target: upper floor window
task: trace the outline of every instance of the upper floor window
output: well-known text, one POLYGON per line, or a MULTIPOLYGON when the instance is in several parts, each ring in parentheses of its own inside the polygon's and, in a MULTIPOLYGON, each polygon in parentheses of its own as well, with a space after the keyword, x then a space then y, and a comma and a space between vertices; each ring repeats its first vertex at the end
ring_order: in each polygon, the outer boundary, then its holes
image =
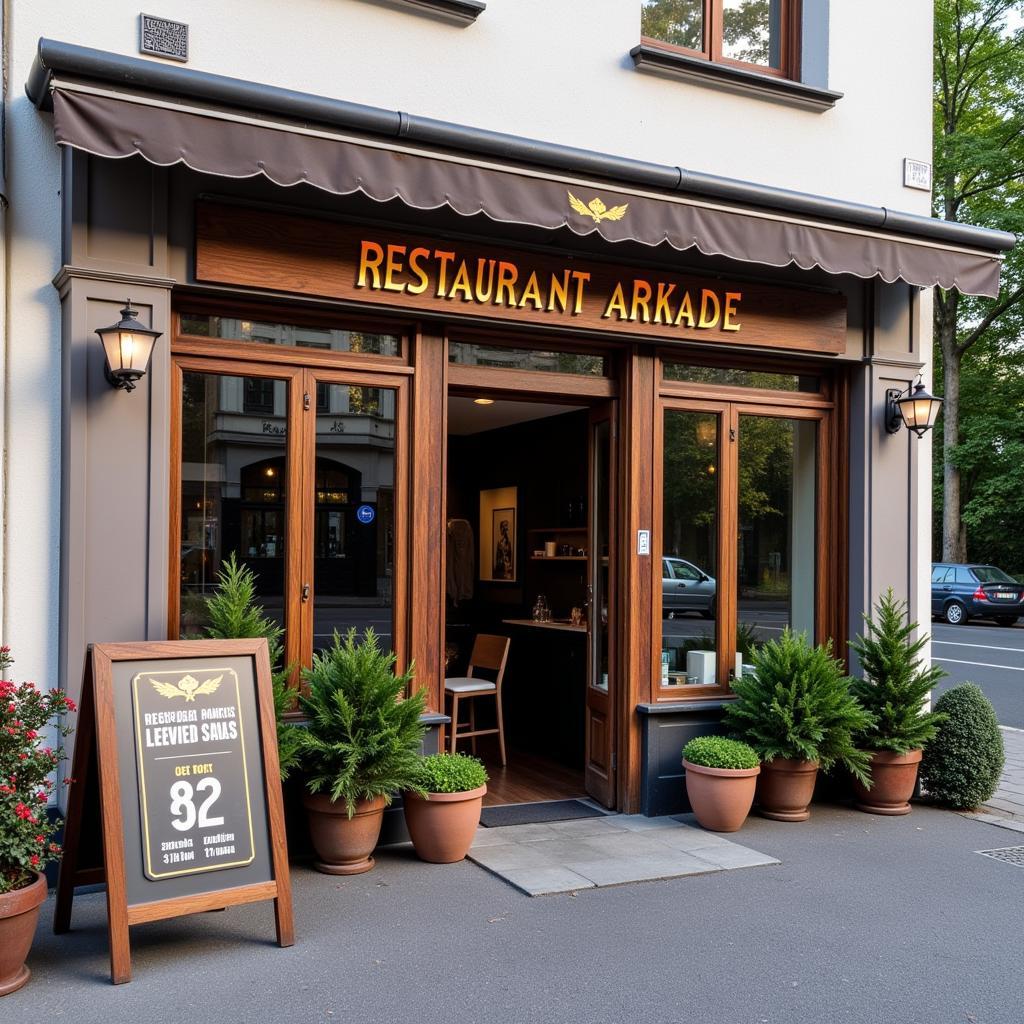
POLYGON ((644 41, 664 45, 707 60, 732 64, 783 77, 796 78, 799 28, 799 0, 642 0, 641 33, 644 41))

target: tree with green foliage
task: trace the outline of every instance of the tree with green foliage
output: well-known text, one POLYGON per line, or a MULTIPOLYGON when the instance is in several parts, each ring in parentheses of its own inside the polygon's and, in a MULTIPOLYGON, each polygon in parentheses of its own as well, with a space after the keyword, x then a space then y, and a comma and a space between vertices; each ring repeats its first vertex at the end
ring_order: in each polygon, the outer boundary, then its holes
POLYGON ((848 645, 858 658, 864 676, 851 682, 851 691, 873 718, 871 726, 855 736, 858 745, 870 751, 891 751, 901 755, 923 748, 934 736, 942 717, 925 710, 930 691, 947 674, 937 666, 924 667, 920 657, 930 638, 926 635, 913 639, 918 623, 910 623, 907 603, 896 598, 891 587, 875 606, 874 618, 864 615, 865 631, 848 645))
MULTIPOLYGON (((934 214, 946 220, 1024 233, 1024 29, 1022 0, 935 0, 934 145, 934 214)), ((934 328, 937 366, 942 371, 943 417, 942 559, 949 561, 967 561, 966 527, 975 517, 963 515, 963 474, 977 465, 976 455, 961 447, 975 429, 974 407, 962 404, 961 371, 967 355, 996 332, 1004 332, 1012 320, 1019 328, 1024 295, 1024 247, 1018 246, 1005 260, 1000 295, 994 300, 960 295, 956 290, 935 289, 934 328), (965 411, 971 418, 971 431, 961 429, 961 416, 965 411)), ((1012 333, 1012 348, 1019 346, 1019 330, 1012 333)), ((1021 425, 1019 408, 1015 422, 1021 425)))
POLYGON ((736 700, 726 703, 723 721, 735 736, 753 747, 764 762, 777 758, 816 761, 826 770, 839 763, 870 788, 869 755, 855 745, 854 736, 868 731, 873 719, 852 694, 842 664, 832 656, 831 643, 812 647, 804 634, 795 634, 787 627, 779 639, 766 641, 753 655, 754 672, 731 683, 736 700))
POLYGON ((265 614, 264 609, 255 601, 256 575, 246 564, 239 563, 233 551, 222 564, 215 593, 207 600, 206 612, 208 617, 206 636, 212 639, 267 639, 272 674, 272 687, 277 726, 281 778, 285 780, 297 763, 298 751, 297 734, 283 720, 283 715, 294 707, 295 693, 288 685, 293 666, 284 666, 284 629, 265 614))

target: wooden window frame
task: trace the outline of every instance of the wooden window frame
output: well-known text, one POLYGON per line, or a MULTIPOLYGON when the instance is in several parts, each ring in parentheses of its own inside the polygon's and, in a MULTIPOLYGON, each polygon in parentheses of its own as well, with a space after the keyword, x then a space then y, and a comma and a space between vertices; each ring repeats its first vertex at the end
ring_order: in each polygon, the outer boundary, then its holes
POLYGON ((733 66, 757 73, 798 82, 800 73, 801 0, 781 0, 780 29, 782 37, 780 44, 780 67, 776 68, 724 56, 722 51, 723 39, 723 0, 703 0, 703 47, 699 50, 678 45, 653 37, 641 36, 641 42, 708 62, 733 66))
POLYGON ((475 389, 502 392, 521 397, 531 396, 548 400, 557 395, 571 401, 575 399, 591 400, 618 397, 618 374, 617 357, 622 350, 621 345, 588 343, 563 336, 551 337, 486 330, 460 326, 446 331, 445 371, 449 388, 470 395, 475 389), (462 364, 447 361, 449 344, 474 344, 527 350, 564 352, 574 354, 599 356, 605 360, 605 374, 601 376, 462 364))
POLYGON ((293 365, 299 363, 312 367, 335 368, 342 364, 364 369, 379 367, 391 371, 409 364, 409 339, 415 325, 399 320, 378 320, 349 314, 342 310, 262 303, 247 304, 230 299, 222 300, 206 295, 183 294, 176 296, 172 320, 172 350, 178 353, 293 365), (240 339, 226 339, 187 334, 182 329, 182 313, 192 313, 321 328, 396 335, 399 339, 398 354, 391 356, 374 353, 363 353, 308 346, 292 346, 240 339))
MULTIPOLYGON (((657 360, 658 397, 655 403, 651 565, 663 558, 664 502, 664 425, 666 411, 704 412, 719 415, 718 460, 717 581, 732 584, 737 576, 735 536, 738 530, 738 451, 734 460, 730 455, 730 430, 738 430, 741 414, 818 422, 816 486, 815 490, 816 528, 815 548, 814 643, 834 642, 834 655, 846 663, 847 601, 847 538, 848 461, 844 456, 848 427, 848 376, 831 368, 795 363, 805 373, 815 373, 823 382, 820 393, 788 392, 665 380, 661 358, 657 360)), ((651 663, 650 691, 652 703, 687 703, 732 697, 728 679, 739 611, 733 594, 727 602, 719 600, 716 626, 717 684, 691 688, 697 692, 685 693, 686 687, 661 685, 660 670, 663 635, 661 568, 652 574, 651 663)), ((767 369, 767 364, 756 359, 736 363, 735 354, 713 362, 745 369, 767 369)), ((791 367, 773 361, 771 369, 786 373, 791 367)), ((694 358, 693 365, 707 362, 694 358)))

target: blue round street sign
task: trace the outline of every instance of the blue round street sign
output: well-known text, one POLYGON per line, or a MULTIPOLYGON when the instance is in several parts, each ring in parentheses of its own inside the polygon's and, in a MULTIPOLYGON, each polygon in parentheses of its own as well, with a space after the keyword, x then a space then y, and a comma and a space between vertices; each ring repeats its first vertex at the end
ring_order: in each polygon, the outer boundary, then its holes
POLYGON ((375 509, 372 505, 363 504, 357 508, 356 513, 357 519, 362 523, 367 525, 373 522, 375 518, 375 509))

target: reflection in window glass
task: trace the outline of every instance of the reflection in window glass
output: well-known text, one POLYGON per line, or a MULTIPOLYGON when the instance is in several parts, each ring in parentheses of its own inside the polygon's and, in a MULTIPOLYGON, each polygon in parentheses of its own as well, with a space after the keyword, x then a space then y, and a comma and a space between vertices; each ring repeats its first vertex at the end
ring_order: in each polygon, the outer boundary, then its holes
POLYGON ((279 345, 314 348, 397 357, 400 350, 400 339, 397 335, 287 324, 265 321, 189 313, 181 313, 180 327, 183 334, 201 337, 279 345))
POLYGON ((671 380, 739 387, 757 388, 766 390, 793 391, 816 393, 820 391, 820 379, 813 375, 755 371, 723 367, 690 365, 681 363, 665 362, 664 367, 664 379, 671 380))
POLYGON ((385 651, 393 646, 394 486, 396 392, 392 389, 372 388, 319 382, 316 421, 314 553, 314 652, 330 644, 335 630, 343 634, 352 626, 361 634, 368 626, 375 630, 385 651))
POLYGON ((207 623, 206 602, 215 589, 221 564, 232 552, 256 573, 256 594, 267 615, 283 625, 287 525, 285 514, 287 491, 286 433, 287 397, 285 381, 187 372, 183 374, 181 422, 182 438, 181 471, 180 632, 183 637, 201 634, 207 623), (251 405, 254 399, 259 406, 258 415, 251 405))
POLYGON ((494 367, 545 372, 554 372, 579 375, 602 376, 606 374, 606 361, 604 356, 567 352, 509 348, 462 342, 449 342, 449 362, 462 365, 494 367))
POLYGON ((738 612, 741 636, 755 643, 777 637, 787 625, 814 638, 817 422, 741 415, 739 426, 739 497, 738 612))
POLYGON ((704 49, 703 0, 643 0, 641 12, 641 36, 689 49, 700 51, 704 49))
POLYGON ((718 487, 718 417, 714 414, 669 410, 665 411, 663 464, 664 480, 662 547, 661 551, 663 624, 662 635, 661 685, 684 686, 714 685, 716 681, 716 659, 718 487))
POLYGON ((781 68, 781 14, 782 0, 723 0, 722 51, 723 57, 772 68, 781 68))

